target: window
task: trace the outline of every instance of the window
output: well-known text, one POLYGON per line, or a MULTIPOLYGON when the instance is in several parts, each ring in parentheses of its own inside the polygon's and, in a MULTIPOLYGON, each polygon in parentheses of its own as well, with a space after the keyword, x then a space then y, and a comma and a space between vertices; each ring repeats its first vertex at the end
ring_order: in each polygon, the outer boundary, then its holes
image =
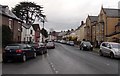
POLYGON ((107 47, 107 43, 103 43, 102 46, 107 47))
POLYGON ((34 31, 30 30, 30 34, 34 33, 32 32, 34 31))
POLYGON ((9 26, 11 30, 13 28, 11 27, 12 25, 12 19, 9 19, 9 26))

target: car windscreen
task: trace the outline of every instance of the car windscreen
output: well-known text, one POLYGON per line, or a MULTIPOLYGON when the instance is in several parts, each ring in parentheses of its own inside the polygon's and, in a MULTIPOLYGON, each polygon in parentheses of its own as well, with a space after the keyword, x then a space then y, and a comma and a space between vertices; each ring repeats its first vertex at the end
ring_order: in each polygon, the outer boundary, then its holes
POLYGON ((92 44, 89 42, 84 42, 85 45, 90 46, 92 44))
POLYGON ((10 46, 6 46, 5 48, 6 50, 13 49, 20 49, 20 46, 16 45, 12 46, 14 45, 10 46))
POLYGON ((116 48, 120 49, 120 44, 111 44, 112 46, 112 48, 116 48))

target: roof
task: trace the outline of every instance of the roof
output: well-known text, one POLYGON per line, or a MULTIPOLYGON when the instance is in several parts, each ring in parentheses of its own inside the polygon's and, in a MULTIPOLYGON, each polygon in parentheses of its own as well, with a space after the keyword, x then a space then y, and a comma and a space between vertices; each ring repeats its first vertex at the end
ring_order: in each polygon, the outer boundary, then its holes
POLYGON ((24 23, 22 23, 22 26, 27 29, 28 29, 32 26, 30 25, 28 25, 24 23))
POLYGON ((38 28, 40 31, 40 27, 39 24, 33 24, 32 26, 35 31, 37 31, 38 28))
POLYGON ((120 9, 113 9, 107 8, 103 8, 103 9, 107 16, 112 17, 120 17, 120 9))
POLYGON ((13 11, 10 11, 8 6, 6 6, 0 5, 0 14, 1 14, 8 17, 21 21, 23 21, 21 19, 16 16, 16 15, 11 12, 13 11))
POLYGON ((95 22, 98 21, 98 16, 89 16, 89 17, 91 21, 91 22, 95 22))
POLYGON ((67 32, 61 32, 57 35, 59 36, 63 36, 67 34, 67 32))
POLYGON ((114 44, 118 44, 120 43, 112 42, 102 42, 105 43, 114 44))

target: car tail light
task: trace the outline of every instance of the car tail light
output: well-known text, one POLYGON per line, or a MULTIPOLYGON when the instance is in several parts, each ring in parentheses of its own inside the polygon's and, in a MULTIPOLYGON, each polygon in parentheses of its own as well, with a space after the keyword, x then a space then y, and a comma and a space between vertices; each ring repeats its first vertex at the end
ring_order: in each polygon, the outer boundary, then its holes
POLYGON ((16 50, 16 53, 22 53, 22 50, 16 50))

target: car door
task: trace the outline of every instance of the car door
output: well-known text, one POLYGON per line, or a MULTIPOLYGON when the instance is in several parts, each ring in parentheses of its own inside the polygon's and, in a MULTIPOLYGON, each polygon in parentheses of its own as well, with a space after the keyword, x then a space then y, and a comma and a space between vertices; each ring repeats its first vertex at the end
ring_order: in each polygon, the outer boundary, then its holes
POLYGON ((30 57, 30 48, 26 45, 24 45, 24 51, 27 57, 30 57))
POLYGON ((103 43, 101 49, 104 54, 107 54, 106 50, 107 48, 107 43, 103 43))
POLYGON ((111 46, 112 45, 108 44, 106 50, 107 55, 109 55, 111 51, 111 46))
POLYGON ((26 45, 27 47, 27 52, 29 57, 32 57, 33 55, 33 51, 31 46, 30 45, 26 45))

